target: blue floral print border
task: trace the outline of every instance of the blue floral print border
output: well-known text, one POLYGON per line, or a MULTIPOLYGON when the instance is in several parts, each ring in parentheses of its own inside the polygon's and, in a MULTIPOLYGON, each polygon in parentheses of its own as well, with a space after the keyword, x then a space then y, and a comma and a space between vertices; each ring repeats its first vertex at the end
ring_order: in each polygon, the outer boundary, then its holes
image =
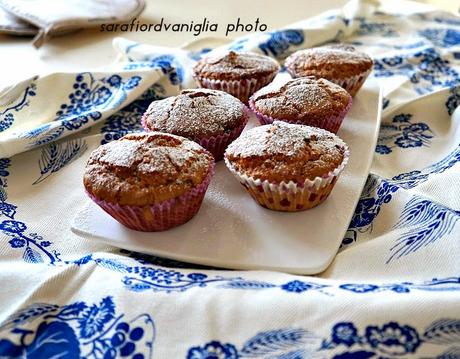
POLYGON ((124 314, 117 313, 115 302, 110 295, 101 299, 100 303, 91 304, 84 301, 80 301, 61 306, 54 304, 36 303, 14 314, 5 321, 0 328, 0 338, 9 332, 8 338, 0 339, 0 358, 77 358, 102 359, 122 357, 130 357, 134 359, 152 358, 153 348, 156 332, 155 325, 151 315, 147 313, 141 314, 134 318, 128 319, 124 314), (31 322, 36 322, 40 322, 33 327, 31 322))
POLYGON ((373 324, 365 326, 360 330, 356 324, 350 321, 337 322, 331 329, 328 337, 322 338, 302 328, 287 328, 261 332, 246 341, 239 350, 235 344, 214 340, 200 346, 194 346, 188 349, 186 359, 205 359, 218 358, 223 359, 254 358, 300 358, 326 357, 338 359, 364 358, 393 358, 416 354, 423 345, 436 345, 439 352, 444 352, 459 353, 457 345, 460 332, 460 319, 442 319, 429 324, 424 331, 418 331, 415 327, 395 321, 391 321, 381 324, 373 324))

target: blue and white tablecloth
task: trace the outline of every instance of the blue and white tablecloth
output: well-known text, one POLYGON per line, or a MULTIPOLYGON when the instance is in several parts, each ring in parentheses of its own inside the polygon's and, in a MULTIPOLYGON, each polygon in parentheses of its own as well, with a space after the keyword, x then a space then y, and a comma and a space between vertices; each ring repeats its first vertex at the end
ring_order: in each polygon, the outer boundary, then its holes
POLYGON ((0 357, 57 358, 285 358, 460 358, 460 112, 455 110, 460 103, 460 17, 419 6, 386 1, 381 5, 371 0, 350 2, 344 7, 276 31, 250 36, 225 46, 235 49, 258 51, 282 61, 292 51, 336 40, 352 44, 375 57, 374 76, 384 87, 383 120, 372 169, 339 253, 330 268, 319 276, 309 277, 259 271, 227 271, 195 266, 117 249, 78 237, 69 230, 73 216, 87 201, 82 184, 82 173, 91 149, 140 129, 139 118, 152 100, 175 94, 182 87, 192 86, 189 67, 209 48, 197 51, 152 47, 117 38, 113 44, 123 60, 98 72, 62 73, 27 80, 1 93, 0 103, 0 357))

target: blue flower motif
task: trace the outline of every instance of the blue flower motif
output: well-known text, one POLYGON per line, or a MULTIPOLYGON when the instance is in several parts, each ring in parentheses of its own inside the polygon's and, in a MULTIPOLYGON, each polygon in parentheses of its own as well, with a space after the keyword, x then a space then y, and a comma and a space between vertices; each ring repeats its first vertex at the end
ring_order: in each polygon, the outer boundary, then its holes
POLYGON ((187 275, 187 277, 194 281, 200 281, 205 280, 208 276, 206 274, 200 273, 191 273, 187 275))
POLYGON ((95 91, 94 96, 95 97, 93 100, 92 104, 96 106, 102 105, 103 104, 111 97, 112 93, 106 86, 102 86, 97 90, 95 91))
POLYGON ((368 326, 365 333, 366 339, 370 346, 388 355, 401 355, 410 353, 414 353, 421 343, 417 331, 412 327, 407 325, 401 326, 396 322, 390 322, 385 324, 380 328, 377 326, 368 326))
POLYGON ((448 30, 440 29, 426 29, 422 31, 419 31, 419 35, 420 35, 433 42, 436 46, 443 47, 448 47, 455 46, 460 44, 460 32, 456 30, 452 29, 446 29, 448 30))
POLYGON ((117 75, 113 75, 107 79, 107 81, 110 85, 114 87, 118 87, 121 83, 121 76, 117 75))
POLYGON ((351 222, 348 228, 356 228, 363 227, 367 226, 371 224, 376 215, 374 208, 376 204, 375 198, 364 198, 359 200, 355 210, 355 212, 351 222))
POLYGON ((62 125, 69 130, 74 130, 79 128, 85 124, 89 122, 88 116, 84 115, 86 116, 81 116, 70 119, 67 119, 62 121, 62 125))
POLYGON ((393 177, 392 180, 398 183, 398 185, 403 187, 404 188, 412 188, 418 184, 423 182, 427 180, 430 174, 426 173, 422 173, 422 172, 418 170, 414 170, 407 173, 402 173, 398 175, 393 177))
POLYGON ((18 238, 15 237, 10 240, 9 243, 10 244, 12 248, 16 248, 25 247, 23 246, 27 243, 26 242, 24 239, 18 238))
POLYGON ((6 202, 0 202, 0 214, 4 215, 12 219, 14 219, 14 217, 16 213, 17 206, 14 205, 6 202))
POLYGON ((388 154, 392 152, 391 148, 386 145, 377 145, 375 151, 377 153, 384 155, 384 154, 388 154))
POLYGON ((412 116, 411 114, 402 113, 393 117, 392 122, 395 123, 409 123, 412 116))
POLYGON ((190 348, 187 354, 187 359, 238 359, 239 355, 235 347, 231 344, 223 344, 218 341, 212 341, 201 347, 194 347, 190 348))
POLYGON ((49 241, 43 241, 39 244, 43 247, 47 247, 51 245, 52 243, 49 241))
POLYGON ((7 170, 8 166, 9 168, 10 162, 11 162, 9 158, 1 158, 0 161, 0 177, 6 177, 10 174, 9 173, 7 170))
POLYGON ((389 66, 396 66, 400 65, 403 61, 403 58, 400 56, 394 56, 396 57, 388 58, 384 58, 382 59, 383 63, 387 64, 389 66))
POLYGON ((395 180, 402 180, 411 179, 420 174, 422 172, 418 170, 414 170, 406 173, 402 173, 398 175, 393 177, 392 179, 395 180))
POLYGON ((410 289, 408 287, 401 285, 396 285, 391 287, 391 290, 397 293, 406 293, 410 292, 410 289))
POLYGON ((27 228, 26 224, 22 222, 13 220, 6 220, 1 223, 0 224, 0 230, 8 234, 12 233, 14 234, 18 234, 24 232, 27 228))
POLYGON ((286 283, 282 285, 281 286, 282 289, 288 292, 292 292, 299 293, 306 291, 313 288, 314 286, 308 283, 297 280, 295 280, 286 283))
POLYGON ((275 31, 268 33, 269 38, 266 42, 259 44, 259 48, 264 54, 268 56, 281 57, 286 54, 287 51, 291 45, 301 45, 304 41, 304 34, 302 30, 298 29, 290 29, 286 30, 275 31))
POLYGON ((170 55, 161 55, 151 60, 148 66, 152 68, 159 67, 164 74, 167 74, 171 84, 175 85, 179 85, 183 81, 184 77, 184 70, 181 64, 177 61, 175 57, 170 55))
POLYGON ((429 131, 431 131, 429 126, 427 124, 423 123, 414 123, 404 129, 404 132, 410 133, 414 133, 418 134, 427 138, 429 138, 433 137, 433 136, 429 134, 425 134, 424 132, 429 131))
POLYGON ((395 144, 400 147, 402 148, 419 147, 423 145, 423 141, 418 138, 414 138, 411 136, 401 136, 403 137, 399 137, 395 140, 395 144))
POLYGON ((379 287, 377 285, 369 284, 344 284, 339 286, 339 288, 357 293, 365 293, 374 291, 378 290, 379 287))
POLYGON ((353 323, 349 322, 340 322, 335 325, 332 329, 332 342, 338 345, 343 344, 350 347, 351 346, 359 341, 358 331, 357 330, 353 323))
MULTIPOLYGON (((449 90, 451 95, 448 98, 445 104, 446 107, 449 115, 452 115, 455 110, 460 104, 460 87, 455 87, 449 90)), ((460 59, 460 52, 458 58, 460 59)))
POLYGON ((10 128, 14 121, 14 117, 13 114, 9 113, 5 114, 1 120, 0 118, 0 132, 1 132, 9 128, 10 128))
POLYGON ((142 78, 139 76, 133 76, 124 84, 124 88, 128 90, 130 90, 138 86, 142 78))

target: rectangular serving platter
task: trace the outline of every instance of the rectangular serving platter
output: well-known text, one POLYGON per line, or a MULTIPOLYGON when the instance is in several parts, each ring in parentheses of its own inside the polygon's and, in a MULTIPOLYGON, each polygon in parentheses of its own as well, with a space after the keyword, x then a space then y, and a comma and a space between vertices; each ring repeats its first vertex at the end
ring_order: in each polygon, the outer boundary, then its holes
MULTIPOLYGON (((329 266, 336 254, 350 221, 364 185, 371 165, 380 125, 382 96, 378 83, 374 80, 368 80, 354 99, 352 107, 337 134, 350 146, 350 160, 328 199, 316 208, 296 213, 285 213, 268 210, 256 204, 221 161, 216 165, 216 173, 207 192, 201 208, 197 215, 186 224, 163 232, 146 233, 130 230, 120 224, 89 200, 77 213, 72 226, 72 231, 81 236, 122 248, 186 262, 224 268, 250 270, 271 270, 299 274, 318 274, 329 266)), ((256 118, 252 117, 246 129, 257 126, 256 118)))

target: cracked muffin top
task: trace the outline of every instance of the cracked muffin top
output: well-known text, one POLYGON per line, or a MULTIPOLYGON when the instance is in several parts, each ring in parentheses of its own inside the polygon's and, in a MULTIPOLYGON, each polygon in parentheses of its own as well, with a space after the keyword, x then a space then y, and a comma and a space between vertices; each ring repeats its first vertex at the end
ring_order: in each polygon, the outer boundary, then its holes
POLYGON ((330 172, 339 167, 343 160, 347 146, 339 137, 325 130, 304 125, 290 124, 276 120, 273 124, 256 127, 245 132, 227 148, 225 155, 231 166, 237 171, 255 179, 266 180, 273 183, 277 183, 293 181, 301 184, 307 179, 313 180, 317 177, 325 176, 330 172))
POLYGON ((85 188, 88 193, 102 200, 123 205, 146 206, 177 197, 202 183, 208 174, 214 161, 212 155, 195 142, 174 135, 156 132, 147 133, 129 134, 120 139, 101 146, 94 150, 91 154, 86 167, 83 180, 85 188))
POLYGON ((369 70, 373 67, 373 61, 371 57, 362 52, 356 51, 354 47, 347 45, 336 44, 303 50, 299 50, 288 57, 285 62, 285 66, 288 72, 294 77, 314 76, 317 78, 325 78, 330 80, 347 78, 361 74, 369 70))
POLYGON ((317 120, 325 120, 333 116, 339 115, 350 103, 351 97, 345 89, 325 79, 316 79, 312 77, 306 77, 290 80, 283 83, 273 83, 257 91, 250 99, 251 107, 255 110, 267 116, 288 121, 301 121, 313 117, 317 120))
POLYGON ((173 96, 165 99, 152 102, 144 115, 142 120, 144 126, 147 130, 165 132, 186 137, 190 139, 197 140, 207 137, 219 135, 230 132, 241 124, 246 117, 245 106, 240 100, 222 91, 202 89, 190 89, 188 90, 182 90, 178 96, 173 96))
POLYGON ((229 51, 228 53, 216 55, 216 54, 209 55, 198 61, 193 70, 195 77, 204 77, 217 80, 238 80, 248 78, 255 78, 264 77, 275 74, 279 71, 280 67, 278 63, 270 57, 250 52, 239 52, 229 51))

